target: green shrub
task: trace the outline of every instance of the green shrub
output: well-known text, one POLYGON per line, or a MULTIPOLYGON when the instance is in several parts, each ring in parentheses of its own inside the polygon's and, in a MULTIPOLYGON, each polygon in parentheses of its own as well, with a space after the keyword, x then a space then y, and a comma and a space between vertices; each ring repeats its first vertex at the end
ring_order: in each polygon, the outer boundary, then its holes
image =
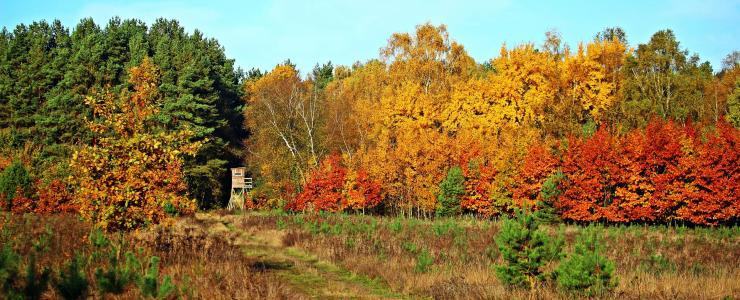
POLYGON ((502 228, 495 240, 504 263, 495 267, 497 277, 508 287, 533 288, 541 281, 545 280, 548 275, 543 271, 546 264, 560 258, 560 251, 563 245, 562 230, 559 238, 552 238, 539 229, 539 224, 531 213, 517 212, 516 218, 504 220, 502 228))
POLYGON ((156 256, 150 257, 149 269, 144 274, 137 283, 142 293, 145 297, 162 298, 166 298, 176 293, 177 289, 175 285, 172 284, 170 276, 165 276, 160 283, 159 278, 159 265, 160 259, 156 256))
POLYGON ((19 190, 26 194, 24 196, 30 196, 31 184, 31 179, 28 172, 20 161, 14 161, 13 163, 3 170, 0 174, 0 198, 4 198, 6 202, 5 207, 10 210, 12 203, 12 199, 16 196, 16 192, 19 190))
POLYGON ((393 222, 389 223, 389 225, 388 226, 390 230, 397 233, 400 232, 403 227, 401 220, 399 218, 395 218, 393 222))
POLYGON ((287 225, 285 221, 280 217, 278 217, 276 221, 276 226, 279 230, 283 230, 287 228, 287 225))
POLYGON ((434 259, 429 252, 425 249, 420 252, 416 259, 416 261, 415 272, 420 273, 426 273, 429 269, 429 267, 433 264, 434 260, 434 259))
POLYGON ((406 241, 402 244, 402 248, 412 254, 416 254, 418 251, 418 246, 414 243, 406 241))
POLYGON ((0 293, 8 299, 40 299, 42 295, 48 287, 51 276, 51 270, 45 267, 40 273, 36 263, 36 252, 30 254, 25 274, 21 279, 19 270, 21 258, 8 244, 0 251, 0 286, 0 293))
POLYGON ((465 192, 464 182, 465 180, 461 167, 455 166, 449 170, 445 179, 439 185, 440 192, 437 196, 438 204, 436 211, 436 216, 451 216, 460 214, 460 198, 465 192))
POLYGON ((127 251, 124 256, 125 262, 122 264, 117 254, 117 249, 113 248, 109 255, 109 264, 106 270, 100 268, 96 269, 95 276, 98 285, 99 291, 102 294, 108 293, 117 294, 123 293, 126 287, 130 284, 138 280, 138 271, 140 268, 140 264, 138 260, 132 252, 127 251))
POLYGON ((553 204, 556 199, 562 192, 558 187, 559 183, 566 177, 561 171, 557 171, 546 178, 546 179, 543 183, 540 194, 542 200, 537 203, 538 210, 534 213, 539 222, 548 223, 555 223, 559 218, 553 204))
POLYGON ((85 276, 85 273, 81 270, 82 266, 82 258, 77 255, 68 263, 67 263, 63 270, 59 272, 58 279, 55 280, 54 285, 55 289, 63 298, 68 300, 75 299, 85 299, 88 293, 89 283, 85 276))
POLYGON ((163 208, 166 214, 170 216, 178 216, 179 214, 179 212, 176 206, 171 203, 170 201, 166 201, 164 204, 164 208, 163 208))
POLYGON ((10 295, 15 293, 17 283, 19 280, 19 272, 20 256, 15 253, 11 247, 12 246, 6 244, 0 251, 0 290, 2 294, 10 296, 10 295))
POLYGON ((640 263, 639 268, 644 271, 656 275, 661 275, 666 272, 676 272, 676 265, 660 253, 652 253, 648 258, 644 260, 640 263))
POLYGON ((604 246, 601 241, 601 237, 597 228, 589 225, 579 236, 575 245, 574 252, 570 254, 568 258, 560 264, 556 270, 557 282, 559 287, 566 290, 580 292, 590 295, 599 295, 612 289, 616 284, 616 280, 613 274, 614 270, 614 263, 609 260, 602 254, 604 246))
POLYGON ((435 222, 432 226, 432 230, 436 236, 442 236, 450 233, 457 234, 462 234, 463 229, 452 219, 449 219, 444 222, 440 223, 441 222, 435 222))

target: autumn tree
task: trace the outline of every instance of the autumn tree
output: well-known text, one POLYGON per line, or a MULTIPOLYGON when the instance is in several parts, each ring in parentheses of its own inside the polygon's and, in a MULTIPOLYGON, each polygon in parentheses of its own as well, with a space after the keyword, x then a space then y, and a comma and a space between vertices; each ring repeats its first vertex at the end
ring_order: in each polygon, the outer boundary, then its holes
POLYGON ((697 119, 699 114, 698 109, 702 100, 705 82, 710 79, 712 71, 708 63, 700 63, 698 55, 689 56, 688 50, 681 49, 672 30, 662 30, 654 34, 648 43, 639 45, 633 55, 628 56, 624 70, 626 72, 624 102, 626 121, 630 126, 644 126, 646 120, 645 116, 654 115, 684 121, 689 118, 697 119))
POLYGON ((596 221, 604 218, 604 212, 613 202, 613 195, 617 178, 616 174, 621 170, 617 164, 615 152, 615 138, 602 126, 593 136, 585 139, 580 139, 572 136, 568 140, 568 148, 564 154, 561 169, 566 178, 561 183, 563 191, 555 205, 563 218, 580 221, 596 221))
POLYGON ((187 214, 195 211, 195 202, 188 197, 183 171, 183 156, 195 154, 201 144, 189 142, 193 132, 188 130, 171 131, 165 129, 158 116, 162 98, 158 87, 160 70, 146 57, 139 66, 130 69, 129 76, 131 91, 125 90, 117 97, 108 91, 99 97, 90 97, 87 101, 95 117, 87 123, 95 138, 93 144, 84 146, 75 153, 70 164, 74 174, 72 180, 78 186, 75 196, 81 215, 107 230, 131 229, 148 224, 161 222, 168 214, 187 214))
POLYGON ((247 160, 255 173, 266 178, 270 182, 278 184, 273 188, 280 189, 284 192, 289 185, 301 185, 307 181, 306 177, 310 170, 318 165, 323 153, 320 132, 323 120, 323 97, 315 91, 313 82, 302 80, 294 67, 287 65, 278 65, 275 69, 261 77, 245 82, 247 106, 245 110, 246 124, 251 136, 247 146, 247 160))
POLYGON ((311 173, 307 182, 302 188, 301 192, 287 205, 287 209, 295 211, 326 211, 335 212, 348 210, 363 211, 374 208, 380 203, 380 184, 368 178, 367 173, 363 170, 356 171, 345 166, 339 154, 333 154, 324 159, 318 168, 311 173))
POLYGON ((429 214, 436 209, 436 196, 438 184, 445 175, 443 171, 453 166, 451 147, 456 125, 448 123, 450 116, 445 112, 454 84, 470 77, 476 68, 476 64, 467 54, 462 46, 450 40, 445 27, 425 24, 417 27, 415 34, 397 33, 392 36, 386 47, 381 50, 381 57, 387 67, 387 71, 379 69, 383 64, 369 63, 366 70, 355 72, 358 76, 373 76, 373 88, 381 85, 382 89, 370 89, 360 95, 358 109, 361 128, 369 128, 366 135, 359 135, 371 142, 361 152, 358 161, 371 177, 386 184, 385 198, 400 212, 429 214), (382 91, 378 98, 377 91, 382 91))
POLYGON ((740 213, 740 201, 737 196, 740 189, 740 130, 720 121, 716 126, 716 131, 707 133, 706 141, 702 141, 700 136, 695 136, 693 142, 694 152, 683 157, 680 165, 681 171, 687 177, 675 191, 675 195, 666 195, 677 201, 677 208, 675 212, 677 219, 704 225, 714 225, 724 222, 735 221, 740 213))
POLYGON ((334 80, 328 84, 325 90, 326 101, 325 120, 326 146, 331 151, 340 151, 348 156, 351 161, 357 151, 366 150, 375 144, 371 136, 378 134, 379 126, 383 116, 380 112, 381 99, 388 81, 388 75, 385 64, 378 60, 371 60, 363 64, 356 64, 350 68, 343 66, 337 66, 335 73, 334 80))
POLYGON ((570 116, 570 123, 580 125, 592 120, 598 124, 610 119, 610 115, 619 100, 622 79, 619 73, 625 56, 626 46, 617 39, 600 41, 596 40, 585 45, 580 44, 575 55, 570 55, 565 58, 562 74, 564 83, 563 100, 562 104, 567 105, 559 111, 570 116))
POLYGON ((728 102, 728 112, 725 117, 727 121, 732 124, 737 128, 740 128, 740 77, 735 82, 732 92, 728 97, 727 104, 728 102))
POLYGON ((540 193, 543 187, 544 182, 550 175, 556 171, 559 162, 544 146, 535 144, 529 148, 523 164, 517 174, 516 181, 516 186, 513 190, 513 195, 515 203, 521 207, 526 207, 533 209, 537 202, 542 201, 540 193))

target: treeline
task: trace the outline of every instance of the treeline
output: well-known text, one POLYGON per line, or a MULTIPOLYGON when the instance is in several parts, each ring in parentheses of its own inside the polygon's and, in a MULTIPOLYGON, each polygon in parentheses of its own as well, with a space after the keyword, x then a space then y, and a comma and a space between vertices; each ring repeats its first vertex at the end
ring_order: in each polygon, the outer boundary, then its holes
POLYGON ((498 56, 479 64, 468 55, 463 46, 450 39, 445 27, 423 24, 412 34, 393 34, 377 59, 349 66, 318 65, 304 79, 289 61, 264 74, 254 74, 245 82, 247 127, 252 134, 246 147, 249 166, 261 183, 253 195, 253 205, 285 207, 294 210, 365 211, 422 216, 470 213, 486 216, 509 214, 520 208, 553 209, 561 218, 578 221, 649 222, 681 221, 699 224, 714 224, 738 219, 738 166, 739 52, 730 53, 719 71, 682 48, 671 30, 657 31, 647 43, 630 47, 621 28, 608 28, 573 49, 562 43, 559 33, 549 31, 543 44, 503 45, 498 56), (532 160, 547 160, 542 166, 532 160))
POLYGON ((15 160, 20 160, 27 170, 39 191, 26 193, 35 200, 49 185, 56 193, 77 188, 68 184, 67 176, 72 175, 68 163, 74 151, 82 146, 94 144, 98 138, 87 124, 101 119, 86 102, 86 97, 103 98, 106 93, 117 94, 132 87, 128 70, 138 65, 148 56, 159 69, 158 89, 162 99, 157 117, 166 129, 174 131, 186 128, 193 131, 191 142, 206 142, 197 154, 186 158, 183 167, 190 197, 195 198, 201 208, 220 206, 228 197, 227 167, 241 165, 241 144, 246 135, 242 125, 243 121, 240 82, 242 75, 234 66, 234 61, 225 56, 223 47, 214 39, 205 37, 198 29, 188 34, 176 20, 157 19, 150 27, 138 20, 113 18, 104 26, 100 26, 91 19, 83 19, 72 29, 64 27, 60 21, 49 22, 43 21, 19 25, 11 30, 4 28, 0 34, 0 152, 0 169, 4 169, 15 160))
POLYGON ((462 46, 450 38, 444 26, 420 25, 413 34, 393 33, 377 59, 348 66, 318 65, 304 77, 289 60, 268 72, 237 70, 218 42, 196 31, 189 35, 176 21, 159 19, 149 27, 139 21, 112 19, 104 29, 85 18, 71 32, 57 21, 21 25, 0 35, 0 195, 6 211, 27 212, 78 211, 107 229, 127 229, 158 222, 165 217, 223 205, 229 195, 228 167, 245 164, 256 181, 248 203, 251 207, 308 210, 351 211, 419 216, 473 214, 489 217, 510 214, 523 207, 552 211, 562 218, 575 221, 728 223, 738 220, 740 94, 740 52, 730 53, 719 71, 682 48, 671 30, 657 31, 648 42, 630 48, 623 30, 611 27, 573 48, 563 44, 558 32, 547 32, 543 44, 503 45, 497 57, 477 63, 462 46))

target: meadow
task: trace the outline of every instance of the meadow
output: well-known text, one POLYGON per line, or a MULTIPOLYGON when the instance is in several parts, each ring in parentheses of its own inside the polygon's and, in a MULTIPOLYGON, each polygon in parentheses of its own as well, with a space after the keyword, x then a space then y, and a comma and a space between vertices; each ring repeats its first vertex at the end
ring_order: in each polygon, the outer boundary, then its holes
MULTIPOLYGON (((289 214, 278 212, 251 212, 236 214, 220 211, 179 218, 145 229, 124 233, 103 234, 73 214, 45 217, 3 214, 0 218, 0 242, 20 256, 19 278, 15 284, 21 290, 28 285, 30 258, 35 256, 36 283, 48 284, 39 297, 46 299, 62 299, 58 283, 73 257, 81 258, 81 272, 88 282, 87 295, 95 298, 232 299, 373 298, 450 299, 478 298, 483 299, 561 299, 580 298, 661 299, 733 299, 740 296, 740 228, 733 226, 712 228, 704 227, 632 225, 628 226, 596 225, 605 245, 603 255, 615 263, 616 288, 594 296, 560 290, 550 278, 533 290, 509 288, 495 276, 494 266, 504 262, 494 241, 501 229, 501 221, 468 217, 440 218, 432 220, 340 214, 289 214), (119 257, 119 267, 133 274, 120 292, 104 291, 101 287, 102 272, 116 269, 110 257, 119 257), (160 266, 154 274, 155 293, 146 292, 145 278, 152 277, 152 257, 158 257, 160 266), (48 267, 50 271, 46 283, 40 280, 48 267), (106 236, 107 244, 103 246, 96 235, 106 236), (127 252, 136 258, 129 262, 127 252)), ((585 228, 577 225, 547 225, 542 229, 552 235, 561 230, 565 236, 564 252, 570 251, 576 238, 585 228)))

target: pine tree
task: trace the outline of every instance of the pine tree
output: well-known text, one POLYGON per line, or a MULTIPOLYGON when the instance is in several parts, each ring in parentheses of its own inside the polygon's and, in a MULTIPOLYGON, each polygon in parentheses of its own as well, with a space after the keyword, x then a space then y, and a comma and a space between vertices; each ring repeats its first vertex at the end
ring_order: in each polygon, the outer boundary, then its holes
POLYGON ((539 228, 539 224, 532 214, 525 212, 517 212, 515 219, 508 219, 504 220, 502 228, 495 240, 501 254, 504 259, 504 263, 495 267, 496 275, 501 282, 510 287, 533 289, 542 281, 546 279, 548 275, 545 271, 545 267, 549 262, 559 259, 563 241, 562 233, 556 238, 552 238, 539 228))
POLYGON ((590 296, 604 293, 616 286, 616 279, 613 274, 614 272, 614 263, 606 258, 603 254, 604 246, 596 226, 589 226, 580 234, 576 242, 574 252, 569 255, 567 259, 560 264, 556 270, 556 275, 558 286, 566 290, 584 293, 590 296))
POLYGON ((534 213, 539 222, 548 223, 552 223, 558 220, 558 216, 554 204, 557 198, 562 192, 558 186, 559 184, 565 177, 561 170, 553 173, 546 178, 542 185, 539 198, 541 199, 537 204, 537 211, 534 213))
POLYGON ((464 186, 465 179, 461 167, 455 166, 450 168, 444 180, 440 183, 439 188, 440 192, 437 196, 438 204, 437 202, 436 216, 449 216, 458 215, 461 209, 460 204, 461 197, 465 194, 465 184, 464 186))
POLYGON ((55 279, 54 286, 56 290, 64 299, 69 300, 84 299, 88 293, 89 283, 83 270, 82 271, 83 257, 77 255, 68 262, 63 270, 59 272, 58 279, 55 279))
POLYGON ((10 212, 12 205, 12 200, 17 196, 21 196, 26 197, 30 196, 31 188, 31 179, 29 173, 20 161, 15 161, 0 173, 0 200, 4 200, 3 206, 10 212), (24 194, 22 195, 17 195, 18 191, 24 194))

